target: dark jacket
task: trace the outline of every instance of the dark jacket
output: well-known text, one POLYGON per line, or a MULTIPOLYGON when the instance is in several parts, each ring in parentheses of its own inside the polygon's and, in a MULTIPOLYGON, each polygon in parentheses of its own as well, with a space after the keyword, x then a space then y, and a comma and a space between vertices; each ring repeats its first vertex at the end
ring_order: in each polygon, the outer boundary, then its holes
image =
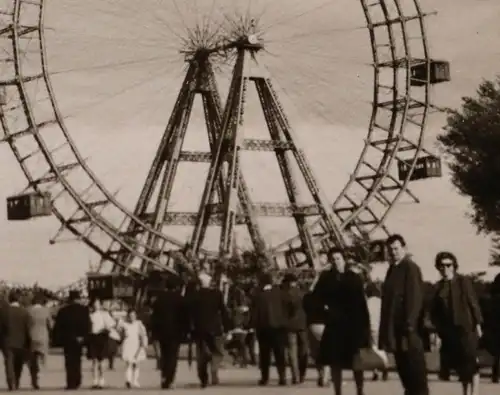
POLYGON ((3 318, 5 320, 3 325, 4 331, 3 347, 14 349, 23 349, 27 350, 31 347, 30 334, 31 321, 29 313, 25 308, 18 305, 11 305, 6 307, 3 318))
POLYGON ((229 315, 226 307, 224 303, 222 292, 217 289, 207 288, 201 288, 191 292, 188 296, 189 325, 191 330, 195 335, 199 334, 220 335, 229 330, 231 325, 229 315))
POLYGON ((304 310, 304 305, 303 301, 304 297, 304 292, 297 287, 291 287, 289 288, 285 288, 284 294, 286 321, 287 319, 286 326, 289 331, 301 331, 306 329, 307 323, 306 314, 304 310))
POLYGON ((321 341, 318 361, 325 365, 334 365, 344 368, 350 368, 354 357, 361 348, 369 347, 371 343, 370 319, 362 279, 359 275, 347 270, 343 274, 332 269, 321 274, 314 291, 322 305, 327 305, 325 328, 321 341))
POLYGON ((87 338, 91 331, 90 313, 88 308, 78 303, 69 303, 61 308, 58 312, 55 321, 53 336, 56 344, 62 346, 70 346, 77 343, 77 338, 87 338))
POLYGON ((419 266, 407 255, 401 262, 396 265, 391 265, 388 270, 382 288, 381 313, 380 319, 379 340, 379 347, 384 350, 389 351, 394 351, 400 346, 407 343, 413 335, 420 335, 420 329, 424 316, 424 284, 419 266))
POLYGON ((257 330, 276 329, 285 329, 287 323, 286 314, 285 299, 283 290, 276 286, 273 286, 269 289, 257 289, 253 297, 250 309, 251 315, 251 326, 257 330))
POLYGON ((188 330, 188 315, 187 306, 184 297, 177 291, 166 291, 159 295, 152 306, 151 327, 153 338, 161 342, 170 341, 180 341, 186 334, 188 330))
POLYGON ((317 324, 325 324, 326 320, 326 310, 325 306, 319 298, 317 294, 310 291, 305 294, 303 300, 304 312, 305 310, 308 325, 317 324))
POLYGON ((468 277, 461 275, 456 275, 451 281, 440 280, 436 285, 436 290, 430 308, 430 315, 437 332, 441 335, 445 333, 449 330, 459 327, 468 332, 474 332, 477 326, 482 324, 483 319, 474 288, 471 281, 468 277))

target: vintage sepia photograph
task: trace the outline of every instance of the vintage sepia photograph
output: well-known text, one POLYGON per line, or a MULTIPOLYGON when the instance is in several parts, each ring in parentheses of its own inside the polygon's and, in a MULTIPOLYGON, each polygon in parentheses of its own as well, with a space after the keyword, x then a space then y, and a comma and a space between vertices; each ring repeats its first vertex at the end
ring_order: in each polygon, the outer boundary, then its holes
POLYGON ((301 393, 344 395, 492 395, 500 390, 500 0, 0 0, 0 205, 0 376, 0 391, 65 393, 170 392, 217 395, 297 395, 301 393))

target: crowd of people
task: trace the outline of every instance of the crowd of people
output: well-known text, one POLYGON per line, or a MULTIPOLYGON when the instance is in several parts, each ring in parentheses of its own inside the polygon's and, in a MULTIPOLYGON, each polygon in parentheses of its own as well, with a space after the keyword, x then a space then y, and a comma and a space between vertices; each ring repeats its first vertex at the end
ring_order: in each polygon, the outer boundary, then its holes
POLYGON ((233 293, 230 299, 214 282, 214 277, 206 270, 198 273, 195 286, 188 287, 176 277, 168 277, 164 289, 152 301, 147 315, 130 308, 123 315, 117 310, 106 310, 99 298, 83 304, 78 291, 71 291, 68 303, 61 307, 53 319, 42 295, 35 295, 28 308, 19 304, 19 292, 10 292, 9 303, 0 307, 0 339, 5 361, 7 385, 10 390, 18 389, 24 363, 28 364, 33 388, 38 390, 40 366, 48 352, 50 340, 63 348, 67 390, 78 389, 82 384, 82 361, 84 349, 92 364, 93 389, 106 386, 103 362, 108 360, 111 369, 118 350, 125 364, 124 383, 127 388, 140 387, 140 366, 150 342, 156 346, 162 388, 169 389, 174 387, 181 345, 187 343, 190 351, 194 348, 198 379, 202 388, 219 384, 219 371, 223 357, 228 350, 239 365, 256 364, 260 372, 259 386, 269 384, 272 359, 276 368, 279 386, 298 385, 305 381, 310 359, 314 360, 318 386, 325 386, 328 367, 335 394, 342 395, 342 372, 351 369, 358 395, 366 395, 365 370, 373 371, 373 379, 387 379, 390 354, 406 395, 429 395, 428 371, 425 355, 432 338, 439 339, 443 369, 456 371, 464 395, 477 395, 479 386, 478 349, 485 346, 493 357, 492 381, 498 382, 500 354, 500 286, 494 283, 491 287, 489 309, 482 308, 469 277, 459 274, 459 263, 451 252, 440 252, 434 260, 441 277, 428 301, 425 295, 425 288, 420 268, 413 260, 401 235, 393 235, 386 240, 391 265, 381 286, 370 281, 359 266, 348 263, 343 250, 335 248, 329 250, 325 266, 310 285, 302 283, 294 273, 287 273, 280 281, 270 272, 258 274, 258 284, 252 289, 233 293))

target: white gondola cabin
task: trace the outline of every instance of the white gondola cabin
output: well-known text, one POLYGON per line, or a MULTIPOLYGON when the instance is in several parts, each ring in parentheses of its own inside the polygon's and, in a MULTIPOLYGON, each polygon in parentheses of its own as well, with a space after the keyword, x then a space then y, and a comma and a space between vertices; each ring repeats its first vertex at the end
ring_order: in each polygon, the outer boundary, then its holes
POLYGON ((28 193, 14 196, 7 198, 7 216, 8 220, 25 220, 37 217, 50 216, 52 213, 51 194, 48 192, 39 193, 35 192, 28 193))
MULTIPOLYGON (((442 176, 442 169, 441 160, 439 157, 431 156, 425 156, 417 159, 413 173, 411 175, 410 180, 417 180, 429 178, 434 178, 442 176)), ((409 172, 411 163, 404 161, 400 161, 398 164, 398 177, 400 181, 404 181, 407 177, 409 172)))
POLYGON ((451 80, 450 69, 450 64, 448 61, 438 60, 430 60, 430 66, 429 71, 430 75, 427 76, 427 63, 419 63, 411 66, 411 86, 422 86, 426 84, 427 80, 432 84, 438 84, 436 83, 446 82, 451 80))
POLYGON ((125 299, 129 299, 134 297, 135 289, 135 280, 131 277, 123 274, 115 273, 104 274, 100 273, 89 273, 87 276, 87 284, 89 299, 98 298, 102 300, 125 299))

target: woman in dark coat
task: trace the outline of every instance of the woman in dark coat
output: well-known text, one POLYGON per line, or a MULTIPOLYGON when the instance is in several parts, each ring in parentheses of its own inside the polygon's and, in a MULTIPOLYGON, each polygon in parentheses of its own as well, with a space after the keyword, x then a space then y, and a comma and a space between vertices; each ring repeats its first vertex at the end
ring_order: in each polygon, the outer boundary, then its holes
POLYGON ((491 379, 493 383, 498 383, 500 380, 500 274, 498 274, 492 282, 487 302, 488 320, 485 324, 486 347, 492 356, 493 357, 492 372, 491 379))
MULTIPOLYGON (((329 253, 329 257, 332 263, 331 269, 322 273, 314 290, 319 303, 326 306, 327 312, 325 329, 320 344, 320 351, 318 356, 320 365, 330 365, 335 394, 340 395, 342 388, 342 369, 353 369, 353 359, 359 353, 360 349, 370 347, 371 342, 370 319, 361 276, 348 269, 342 250, 332 249, 329 253)), ((363 371, 353 371, 358 395, 363 395, 363 371)))
POLYGON ((430 307, 430 314, 438 335, 441 340, 443 350, 446 354, 450 369, 455 370, 462 385, 464 395, 477 395, 479 382, 479 367, 477 362, 479 339, 481 332, 482 317, 477 297, 470 279, 457 273, 458 265, 456 257, 451 252, 441 252, 436 255, 435 265, 442 278, 436 285, 436 292, 430 307))

